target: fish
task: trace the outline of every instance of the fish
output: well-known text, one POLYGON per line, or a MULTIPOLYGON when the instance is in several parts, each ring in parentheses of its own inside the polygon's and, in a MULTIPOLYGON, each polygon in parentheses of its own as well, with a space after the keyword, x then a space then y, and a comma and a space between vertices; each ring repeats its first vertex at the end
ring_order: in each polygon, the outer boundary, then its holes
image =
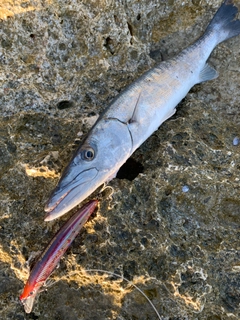
POLYGON ((53 238, 43 252, 38 258, 31 271, 28 279, 25 285, 22 293, 20 297, 20 300, 24 307, 25 313, 31 313, 35 299, 38 293, 40 293, 42 287, 45 283, 48 278, 56 267, 64 253, 69 247, 85 223, 96 208, 98 204, 98 200, 91 200, 77 211, 61 228, 53 238))
POLYGON ((45 221, 49 221, 59 217, 72 209, 90 195, 101 185, 108 182, 115 177, 119 169, 139 146, 166 120, 176 113, 176 107, 194 85, 209 80, 215 79, 218 75, 217 71, 209 65, 207 61, 212 51, 220 43, 240 34, 240 20, 236 19, 238 9, 231 0, 225 0, 217 11, 207 27, 203 35, 194 43, 173 58, 162 62, 146 72, 116 96, 98 119, 86 137, 79 146, 65 169, 57 185, 50 196, 45 207, 45 221))

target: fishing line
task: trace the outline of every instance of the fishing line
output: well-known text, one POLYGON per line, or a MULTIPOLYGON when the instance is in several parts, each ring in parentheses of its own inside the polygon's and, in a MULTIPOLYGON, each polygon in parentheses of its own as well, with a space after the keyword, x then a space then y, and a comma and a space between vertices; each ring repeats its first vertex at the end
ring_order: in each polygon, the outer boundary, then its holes
POLYGON ((100 269, 87 269, 84 271, 89 272, 96 272, 94 273, 100 272, 104 274, 105 273, 110 275, 115 276, 127 282, 141 293, 149 303, 155 312, 159 320, 163 320, 162 319, 153 303, 151 301, 144 292, 131 281, 124 277, 124 276, 117 274, 113 272, 108 271, 100 269))

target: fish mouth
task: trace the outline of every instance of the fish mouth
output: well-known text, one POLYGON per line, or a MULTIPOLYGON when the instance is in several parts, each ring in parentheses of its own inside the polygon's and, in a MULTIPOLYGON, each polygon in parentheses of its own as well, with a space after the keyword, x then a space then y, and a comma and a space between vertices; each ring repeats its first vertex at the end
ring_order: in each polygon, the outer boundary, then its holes
POLYGON ((93 185, 95 185, 95 179, 100 171, 96 168, 91 168, 81 172, 72 179, 69 174, 63 176, 60 180, 57 186, 52 193, 44 209, 47 214, 46 215, 44 221, 50 221, 59 217, 70 210, 77 205, 83 200, 91 193, 94 191, 93 185))
MULTIPOLYGON (((63 199, 75 188, 71 189, 60 197, 59 200, 56 201, 55 204, 53 204, 50 208, 49 203, 47 203, 44 209, 46 213, 47 212, 48 213, 54 210, 63 200, 63 199)), ((51 202, 51 198, 50 197, 49 202, 51 202)))

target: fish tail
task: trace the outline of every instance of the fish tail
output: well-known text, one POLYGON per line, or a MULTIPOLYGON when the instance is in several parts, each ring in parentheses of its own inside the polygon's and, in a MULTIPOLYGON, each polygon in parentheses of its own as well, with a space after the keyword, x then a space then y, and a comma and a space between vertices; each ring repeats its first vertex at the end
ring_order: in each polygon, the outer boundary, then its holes
POLYGON ((213 32, 217 34, 218 42, 219 43, 236 36, 240 34, 240 21, 239 19, 235 19, 238 13, 238 8, 234 4, 232 0, 225 0, 220 7, 216 13, 208 26, 206 30, 206 32, 213 32))

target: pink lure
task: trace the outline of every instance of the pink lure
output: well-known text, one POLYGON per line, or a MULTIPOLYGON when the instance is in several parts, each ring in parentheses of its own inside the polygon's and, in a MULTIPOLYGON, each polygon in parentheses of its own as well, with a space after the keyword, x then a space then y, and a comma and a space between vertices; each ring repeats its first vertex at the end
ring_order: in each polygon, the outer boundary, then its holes
POLYGON ((30 313, 32 309, 35 298, 40 289, 44 284, 47 279, 53 271, 57 265, 63 255, 77 235, 82 227, 88 219, 93 212, 97 206, 98 202, 97 200, 91 200, 73 215, 63 226, 57 233, 43 252, 37 260, 32 270, 25 286, 22 295, 19 297, 24 307, 26 313, 30 313))

